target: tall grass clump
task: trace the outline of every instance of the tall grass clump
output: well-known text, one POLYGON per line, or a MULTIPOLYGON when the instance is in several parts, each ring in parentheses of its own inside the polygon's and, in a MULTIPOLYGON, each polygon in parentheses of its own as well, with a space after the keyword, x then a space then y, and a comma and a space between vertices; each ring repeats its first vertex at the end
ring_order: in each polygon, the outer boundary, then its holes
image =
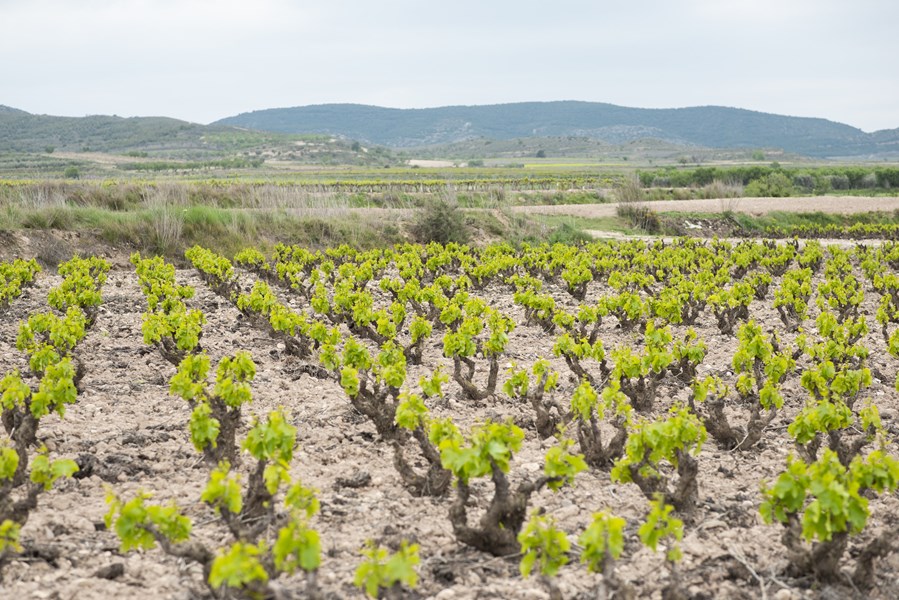
POLYGON ((18 204, 21 208, 30 209, 61 208, 66 206, 67 202, 67 196, 64 188, 48 183, 37 184, 39 185, 24 186, 17 188, 18 204))
POLYGON ((699 189, 698 196, 703 199, 728 199, 739 198, 743 196, 744 187, 741 181, 735 179, 727 180, 715 179, 715 180, 699 189))
POLYGON ((624 180, 616 190, 617 205, 616 210, 617 216, 626 220, 632 226, 650 233, 660 233, 662 226, 658 214, 647 206, 644 201, 644 191, 640 179, 635 175, 624 180))
POLYGON ((153 244, 157 252, 168 255, 180 248, 184 223, 183 210, 168 206, 164 206, 151 211, 151 221, 153 232, 153 244))
POLYGON ((145 204, 150 214, 150 223, 152 231, 152 238, 151 245, 154 250, 165 255, 170 255, 180 250, 182 243, 182 237, 186 207, 189 202, 188 195, 183 185, 161 185, 147 188, 144 197, 145 204))

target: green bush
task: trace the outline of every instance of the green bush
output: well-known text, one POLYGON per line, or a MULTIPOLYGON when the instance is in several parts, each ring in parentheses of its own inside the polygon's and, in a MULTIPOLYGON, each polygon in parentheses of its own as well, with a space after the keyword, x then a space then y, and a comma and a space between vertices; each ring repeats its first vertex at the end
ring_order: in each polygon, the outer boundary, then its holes
POLYGON ((793 183, 788 176, 780 172, 774 172, 760 178, 750 181, 745 190, 744 195, 750 197, 788 197, 794 194, 794 190, 793 183))
POLYGON ((552 244, 560 243, 568 245, 577 245, 589 243, 593 241, 592 236, 568 223, 563 223, 551 231, 546 241, 552 244))
POLYGON ((412 225, 412 232, 415 238, 421 243, 436 242, 443 244, 452 243, 467 243, 470 237, 468 228, 465 222, 465 216, 454 199, 441 197, 427 203, 416 216, 412 225))

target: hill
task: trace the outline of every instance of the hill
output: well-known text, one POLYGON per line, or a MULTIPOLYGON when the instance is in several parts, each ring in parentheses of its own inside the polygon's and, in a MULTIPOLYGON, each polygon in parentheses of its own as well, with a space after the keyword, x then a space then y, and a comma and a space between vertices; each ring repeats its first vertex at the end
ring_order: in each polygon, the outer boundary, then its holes
POLYGON ((222 131, 226 127, 218 126, 211 130, 205 126, 163 117, 139 117, 125 118, 114 116, 62 117, 33 114, 3 106, 0 110, 0 149, 9 152, 41 152, 50 147, 64 151, 124 152, 137 149, 146 151, 161 150, 203 149, 203 134, 214 131, 222 131))
POLYGON ((649 138, 680 145, 720 148, 778 148, 787 152, 816 157, 840 157, 899 154, 899 129, 867 133, 851 126, 817 118, 791 117, 734 108, 712 106, 669 109, 628 108, 609 104, 572 101, 518 103, 482 106, 454 106, 420 109, 400 109, 351 104, 331 104, 261 110, 222 119, 212 124, 237 126, 257 130, 287 133, 317 133, 335 135, 395 148, 410 148, 448 144, 479 138, 506 140, 518 138, 564 136, 584 137, 614 144, 649 138))
POLYGON ((64 117, 32 114, 22 110, 0 105, 0 152, 17 156, 38 154, 95 153, 127 155, 139 159, 167 159, 198 161, 240 157, 257 161, 309 164, 343 164, 380 165, 395 162, 394 158, 383 148, 366 149, 347 139, 335 139, 329 135, 292 134, 249 130, 227 125, 204 125, 163 117, 128 117, 110 116, 64 117))

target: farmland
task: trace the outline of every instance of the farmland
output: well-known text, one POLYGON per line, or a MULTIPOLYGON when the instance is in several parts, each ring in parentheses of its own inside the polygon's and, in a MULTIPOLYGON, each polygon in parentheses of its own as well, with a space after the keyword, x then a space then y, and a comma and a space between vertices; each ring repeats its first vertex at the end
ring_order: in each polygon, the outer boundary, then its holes
MULTIPOLYGON (((37 239, 61 231, 82 241, 88 253, 100 246, 162 254, 172 260, 182 260, 184 250, 196 242, 231 256, 243 246, 256 244, 268 252, 275 244, 303 240, 314 249, 347 244, 366 249, 405 241, 426 242, 436 239, 416 232, 419 216, 433 205, 458 209, 467 231, 455 240, 529 242, 548 240, 572 243, 587 237, 583 230, 608 230, 630 234, 690 235, 732 237, 894 238, 898 221, 895 210, 896 168, 887 164, 846 165, 719 163, 707 166, 659 166, 623 161, 613 164, 534 159, 522 164, 424 168, 302 167, 282 169, 266 164, 257 169, 191 167, 173 163, 161 171, 120 170, 112 162, 113 171, 73 166, 77 179, 22 168, 0 169, 0 230, 18 232, 37 239), (546 214, 602 216, 602 223, 550 217, 546 214), (648 210, 648 221, 633 211, 625 215, 627 206, 648 210)), ((49 256, 46 261, 54 264, 65 258, 49 256)))
MULTIPOLYGON (((268 255, 245 251, 232 260, 195 247, 177 269, 149 256, 112 257, 109 266, 41 270, 10 295, 0 330, 0 373, 19 373, 34 406, 52 366, 72 360, 77 398, 65 394, 63 416, 48 409, 35 428, 55 474, 4 554, 3 588, 24 597, 191 597, 211 592, 363 597, 354 582, 367 542, 389 551, 397 579, 362 579, 387 593, 456 598, 495 597, 592 597, 604 593, 706 597, 817 597, 823 593, 894 598, 899 564, 891 552, 896 530, 897 338, 896 246, 888 244, 850 248, 679 240, 670 243, 637 241, 570 246, 402 246, 363 253, 344 246, 319 252, 281 245, 268 255), (57 314, 78 330, 77 305, 84 308, 83 336, 42 363, 36 314, 57 314), (263 433, 296 442, 261 448, 249 442, 263 433), (285 560, 281 534, 296 542, 296 561, 285 560), (506 483, 518 509, 501 508, 506 483), (253 477, 265 467, 266 486, 253 477)), ((6 394, 4 416, 20 405, 6 394)), ((32 471, 42 454, 30 445, 32 471)))

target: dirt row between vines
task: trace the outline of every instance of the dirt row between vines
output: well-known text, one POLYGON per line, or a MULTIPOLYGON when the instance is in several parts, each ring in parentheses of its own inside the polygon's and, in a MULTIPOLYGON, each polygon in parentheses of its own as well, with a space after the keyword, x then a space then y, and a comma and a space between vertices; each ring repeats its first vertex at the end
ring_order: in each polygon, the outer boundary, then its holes
MULTIPOLYGON (((177 501, 195 521, 194 536, 214 548, 232 542, 215 516, 199 499, 208 472, 188 439, 188 403, 168 394, 168 381, 175 369, 141 341, 141 316, 146 306, 132 267, 121 260, 109 275, 98 319, 76 352, 86 369, 78 402, 67 409, 64 420, 52 415, 42 421, 39 435, 55 457, 76 458, 88 468, 40 498, 38 508, 22 531, 23 544, 31 550, 6 568, 0 598, 186 598, 205 596, 200 567, 166 555, 160 550, 120 554, 118 538, 102 526, 107 489, 127 499, 140 491, 151 492, 155 502, 177 501)), ((246 322, 232 304, 213 294, 192 270, 179 270, 178 280, 197 289, 187 306, 204 310, 208 320, 201 342, 214 362, 239 350, 249 350, 258 367, 250 413, 260 415, 282 406, 300 433, 291 475, 317 490, 323 508, 312 524, 320 533, 324 550, 319 580, 328 598, 362 598, 351 582, 364 543, 370 539, 394 548, 404 538, 421 544, 420 585, 410 597, 449 599, 549 598, 538 578, 521 579, 517 557, 495 558, 456 543, 447 514, 451 499, 412 498, 405 490, 392 464, 392 453, 365 418, 354 411, 338 383, 309 376, 272 339, 246 322), (370 483, 354 489, 343 484, 357 477, 370 483)), ((725 452, 710 439, 700 452, 699 506, 686 520, 681 569, 686 590, 694 598, 761 598, 791 598, 846 597, 852 591, 845 587, 816 589, 808 579, 792 579, 783 574, 788 559, 779 539, 782 528, 761 523, 759 482, 776 478, 793 446, 785 429, 807 398, 795 374, 785 385, 786 406, 757 448, 745 453, 725 452)), ((655 554, 641 545, 636 532, 649 506, 635 485, 611 483, 608 472, 593 470, 578 475, 575 485, 555 493, 545 490, 532 497, 532 506, 546 511, 574 542, 597 510, 609 510, 628 520, 624 555, 617 563, 618 576, 635 587, 639 597, 658 598, 667 579, 662 552, 655 554)), ((486 419, 512 419, 528 432, 522 449, 512 461, 512 483, 541 474, 543 454, 555 441, 541 441, 534 430, 532 409, 500 394, 479 403, 463 398, 457 385, 449 383, 446 398, 429 406, 436 417, 451 416, 463 430, 486 419)), ((516 320, 504 364, 530 365, 540 357, 550 358, 554 337, 528 325, 506 286, 490 286, 480 295, 516 320)), ((47 291, 61 279, 43 272, 35 284, 0 317, 0 374, 27 367, 25 357, 14 348, 19 319, 46 309, 47 291)), ((883 338, 873 333, 866 336, 876 380, 866 395, 876 401, 892 438, 896 437, 899 402, 891 384, 899 364, 887 354, 883 338)), ((737 344, 733 337, 720 335, 710 313, 703 314, 696 328, 710 349, 700 373, 719 373, 733 387, 730 363, 737 344)), ((589 573, 575 558, 556 577, 564 598, 595 598, 601 576, 589 573)), ((889 516, 899 514, 899 498, 893 495, 871 500, 872 518, 853 548, 878 534, 889 516)), ((881 561, 871 598, 899 597, 899 555, 881 561)), ((450 371, 451 362, 442 356, 440 335, 437 331, 426 348, 424 367, 410 367, 407 381, 413 383, 439 365, 450 371)), ((655 416, 687 397, 687 387, 668 379, 660 386, 655 416)), ((607 349, 639 340, 638 334, 619 330, 613 317, 602 324, 601 337, 607 349)), ((767 328, 781 329, 770 299, 750 306, 751 315, 767 328)), ((493 493, 487 480, 474 481, 471 517, 477 519, 493 493)), ((563 375, 556 397, 566 404, 577 383, 562 360, 552 359, 553 367, 563 375)), ((277 585, 301 598, 302 579, 284 576, 277 585)), ((562 289, 548 286, 558 302, 571 311, 578 304, 562 289)), ((872 324, 878 296, 869 290, 863 307, 872 324)), ((305 307, 297 297, 280 290, 281 299, 297 310, 305 307)), ((609 291, 602 283, 592 283, 587 302, 609 291)), ((242 284, 247 288, 254 278, 243 273, 242 284)))

